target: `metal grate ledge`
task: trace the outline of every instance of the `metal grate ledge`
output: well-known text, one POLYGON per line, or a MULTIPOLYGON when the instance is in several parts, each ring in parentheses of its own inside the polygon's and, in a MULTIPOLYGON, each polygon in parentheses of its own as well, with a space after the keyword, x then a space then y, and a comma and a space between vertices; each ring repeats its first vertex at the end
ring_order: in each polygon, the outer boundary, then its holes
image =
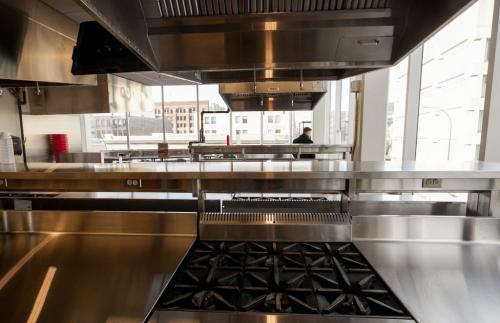
POLYGON ((327 11, 348 10, 379 9, 386 9, 391 7, 392 0, 247 0, 243 1, 239 0, 140 0, 150 17, 153 10, 155 15, 166 18, 175 17, 204 16, 214 16, 275 13, 302 12, 327 11))
POLYGON ((203 213, 200 218, 200 224, 293 224, 332 224, 351 225, 351 216, 347 213, 241 213, 229 212, 227 213, 203 213))

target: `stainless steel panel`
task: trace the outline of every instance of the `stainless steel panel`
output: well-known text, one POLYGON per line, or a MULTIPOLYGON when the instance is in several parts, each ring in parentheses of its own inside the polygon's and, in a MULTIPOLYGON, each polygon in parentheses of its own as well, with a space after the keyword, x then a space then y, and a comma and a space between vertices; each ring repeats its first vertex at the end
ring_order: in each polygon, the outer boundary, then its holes
POLYGON ((127 112, 137 112, 150 111, 154 107, 151 87, 120 77, 109 74, 107 75, 98 75, 98 86, 86 87, 88 86, 76 87, 49 87, 41 89, 39 93, 35 88, 27 90, 30 113, 35 115, 56 114, 108 113, 127 112))
POLYGON ((60 153, 60 159, 62 163, 99 163, 103 162, 102 153, 98 152, 87 152, 75 153, 71 153, 67 152, 69 153, 60 153))
POLYGON ((419 323, 497 323, 500 316, 500 308, 498 304, 500 296, 500 247, 498 243, 492 244, 434 243, 426 242, 381 242, 355 241, 356 246, 385 281, 419 323))
POLYGON ((231 323, 235 322, 246 323, 300 323, 304 322, 317 323, 402 323, 410 323, 414 320, 398 319, 390 319, 362 318, 335 316, 307 315, 290 314, 282 315, 275 315, 251 313, 240 313, 200 312, 164 311, 156 311, 147 323, 167 323, 182 322, 205 323, 210 323, 214 322, 221 323, 231 323))
POLYGON ((268 179, 251 179, 242 177, 240 180, 227 180, 223 179, 215 180, 201 180, 201 189, 206 192, 223 193, 239 192, 248 193, 261 193, 266 192, 273 193, 302 193, 306 192, 313 193, 335 193, 343 191, 346 189, 346 184, 344 179, 332 179, 322 180, 311 178, 313 179, 275 179, 270 176, 268 179))
POLYGON ((219 92, 229 108, 233 111, 273 111, 310 110, 314 109, 317 104, 327 92, 327 83, 319 80, 314 82, 260 82, 219 84, 219 92))
POLYGON ((108 212, 98 211, 90 212, 68 211, 2 211, 0 221, 0 233, 69 233, 92 234, 120 234, 147 235, 145 234, 180 236, 188 236, 195 237, 197 233, 197 213, 167 212, 108 212))
POLYGON ((352 236, 354 241, 374 240, 391 241, 421 241, 430 242, 434 241, 443 242, 489 242, 500 243, 500 219, 488 217, 470 217, 436 216, 354 216, 352 223, 352 236))
POLYGON ((99 323, 104 322, 142 322, 154 304, 193 242, 194 237, 129 236, 111 235, 83 235, 61 235, 54 238, 33 256, 29 260, 9 281, 0 292, 0 316, 5 323, 34 322, 66 323, 73 322, 99 323))
POLYGON ((47 238, 47 235, 18 234, 0 234, 0 291, 2 288, 2 284, 3 278, 7 272, 9 272, 14 265, 19 261, 32 249, 46 238, 47 238))
POLYGON ((462 216, 466 215, 467 204, 464 202, 438 201, 382 201, 349 200, 349 213, 354 216, 361 215, 432 215, 445 215, 462 216))
POLYGON ((37 81, 41 86, 48 85, 80 84, 87 85, 96 85, 96 79, 94 75, 84 76, 75 76, 71 74, 72 58, 72 52, 75 45, 78 25, 60 13, 41 2, 36 0, 18 1, 1 0, 0 5, 0 32, 3 36, 0 45, 0 86, 35 86, 37 81))
POLYGON ((453 179, 447 178, 443 179, 439 179, 439 185, 433 186, 425 186, 422 182, 426 180, 425 178, 407 179, 400 178, 394 179, 382 178, 384 179, 376 179, 370 178, 366 179, 356 179, 356 188, 359 193, 382 192, 409 192, 426 191, 430 192, 435 191, 460 192, 483 191, 500 190, 500 181, 496 179, 487 179, 459 178, 453 179))
POLYGON ((200 231, 200 238, 203 240, 266 241, 306 241, 351 241, 351 217, 347 214, 337 213, 217 213, 205 213, 201 215, 199 227, 200 231))

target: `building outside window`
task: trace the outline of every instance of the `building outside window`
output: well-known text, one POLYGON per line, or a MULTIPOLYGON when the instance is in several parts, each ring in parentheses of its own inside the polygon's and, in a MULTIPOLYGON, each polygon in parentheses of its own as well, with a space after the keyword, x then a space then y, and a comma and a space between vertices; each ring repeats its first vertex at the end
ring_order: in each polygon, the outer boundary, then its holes
POLYGON ((260 128, 262 112, 251 111, 253 112, 232 112, 233 123, 232 136, 231 140, 233 144, 260 144, 261 138, 261 126, 260 128))
POLYGON ((289 144, 291 136, 290 135, 290 122, 291 122, 290 118, 291 112, 285 111, 278 112, 263 112, 263 143, 268 144, 289 144))
POLYGON ((489 42, 491 32, 493 5, 494 0, 480 0, 424 44, 424 51, 418 132, 417 153, 417 160, 473 160, 477 158, 480 142, 480 128, 484 106, 484 86, 486 77, 489 42))
MULTIPOLYGON (((206 114, 204 118, 205 120, 204 126, 205 139, 207 143, 216 144, 226 144, 226 138, 230 131, 230 122, 229 113, 217 113, 215 114, 206 114)), ((229 110, 227 106, 219 94, 218 85, 210 85, 199 85, 199 99, 208 102, 208 106, 202 109, 202 111, 224 112, 229 110)))

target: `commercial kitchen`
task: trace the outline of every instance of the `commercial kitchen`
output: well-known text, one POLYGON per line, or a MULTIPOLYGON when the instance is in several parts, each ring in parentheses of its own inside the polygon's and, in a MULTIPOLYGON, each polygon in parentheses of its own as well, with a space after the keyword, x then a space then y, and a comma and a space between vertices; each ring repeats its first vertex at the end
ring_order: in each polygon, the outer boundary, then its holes
POLYGON ((500 311, 500 0, 0 0, 0 323, 188 323, 229 322, 436 323, 499 323, 500 311))

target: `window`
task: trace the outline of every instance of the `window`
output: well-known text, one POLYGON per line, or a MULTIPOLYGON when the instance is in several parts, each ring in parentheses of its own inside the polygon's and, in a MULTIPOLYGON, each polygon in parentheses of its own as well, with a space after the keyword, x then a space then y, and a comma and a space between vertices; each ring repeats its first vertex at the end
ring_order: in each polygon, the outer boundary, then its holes
POLYGON ((403 143, 405 123, 406 102, 408 71, 408 58, 406 58, 397 65, 390 69, 389 86, 387 113, 387 127, 385 151, 385 160, 402 160, 403 154, 403 143))
POLYGON ((424 56, 423 61, 417 149, 417 160, 473 160, 477 158, 477 148, 480 143, 480 127, 478 127, 484 106, 483 93, 483 85, 487 63, 485 57, 491 32, 493 5, 494 0, 481 0, 472 6, 424 44, 424 56))
MULTIPOLYGON (((226 138, 230 133, 230 113, 217 113, 215 114, 205 114, 205 122, 203 126, 205 131, 205 139, 207 143, 218 144, 226 144, 226 138)), ((211 85, 200 85, 199 89, 200 109, 203 111, 210 111, 225 112, 229 110, 227 106, 219 94, 218 85, 209 84, 211 85)))
POLYGON ((148 149, 157 149, 157 144, 163 142, 163 130, 162 119, 156 118, 153 112, 131 112, 129 115, 130 139, 130 148, 135 150, 148 149))
POLYGON ((237 144, 260 144, 261 136, 261 126, 260 128, 262 112, 232 112, 233 126, 232 143, 237 144), (245 123, 241 121, 246 120, 245 123), (240 122, 237 122, 238 119, 240 122))
MULTIPOLYGON (((292 124, 293 130, 292 141, 295 137, 296 138, 302 134, 304 126, 305 127, 309 127, 314 129, 312 120, 313 120, 313 112, 311 111, 296 111, 294 112, 293 113, 293 120, 292 124)), ((313 142, 314 140, 314 130, 313 131, 313 142)))
POLYGON ((127 140, 126 113, 114 113, 112 114, 90 114, 84 115, 87 143, 87 151, 92 152, 92 151, 115 150, 122 150, 127 149, 127 140), (122 122, 116 122, 116 120, 120 120, 122 122))
POLYGON ((280 112, 264 112, 263 123, 263 143, 268 144, 289 144, 291 139, 290 132, 290 118, 291 112, 285 111, 280 112))

